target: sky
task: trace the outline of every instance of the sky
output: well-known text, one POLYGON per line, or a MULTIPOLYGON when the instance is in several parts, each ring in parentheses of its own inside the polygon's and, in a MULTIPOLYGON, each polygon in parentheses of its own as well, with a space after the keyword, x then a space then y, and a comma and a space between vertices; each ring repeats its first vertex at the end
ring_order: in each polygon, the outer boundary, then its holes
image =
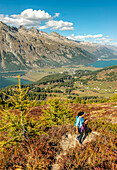
POLYGON ((48 34, 54 31, 70 39, 78 41, 87 41, 95 43, 105 44, 112 45, 117 45, 117 0, 61 0, 7 0, 0 0, 0 21, 1 21, 11 26, 19 27, 20 25, 24 25, 27 29, 31 27, 37 27, 39 30, 47 32, 48 34))

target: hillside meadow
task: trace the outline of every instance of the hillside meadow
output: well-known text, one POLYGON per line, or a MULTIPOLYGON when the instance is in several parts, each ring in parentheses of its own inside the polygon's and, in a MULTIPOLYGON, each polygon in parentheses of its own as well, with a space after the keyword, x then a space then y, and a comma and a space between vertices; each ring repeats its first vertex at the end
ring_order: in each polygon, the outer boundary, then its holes
POLYGON ((55 169, 55 162, 57 169, 90 169, 100 170, 107 169, 117 169, 117 95, 115 94, 109 101, 105 103, 101 103, 83 104, 80 99, 74 100, 62 99, 54 97, 50 99, 43 101, 39 104, 34 100, 30 101, 27 96, 29 88, 21 89, 21 85, 19 81, 19 87, 14 89, 14 95, 8 95, 9 105, 4 104, 4 108, 1 104, 0 117, 0 156, 0 165, 1 169, 9 169, 14 170, 18 169, 23 170, 40 169, 55 169), (94 132, 99 134, 86 143, 84 142, 88 137, 84 140, 82 147, 76 140, 75 147, 68 148, 63 155, 63 149, 61 143, 62 138, 68 134, 72 136, 73 141, 75 137, 75 127, 74 127, 76 112, 83 111, 87 113, 88 124, 90 131, 89 135, 94 132), (57 155, 59 155, 59 159, 55 160, 57 155))
POLYGON ((67 72, 57 73, 47 76, 32 84, 26 85, 21 85, 22 79, 18 75, 19 84, 2 89, 0 93, 0 165, 1 169, 10 170, 44 170, 42 169, 51 170, 76 170, 74 169, 101 170, 109 169, 116 170, 117 168, 117 91, 117 77, 116 66, 94 71, 88 70, 76 70, 72 75, 67 72), (76 115, 79 111, 83 111, 87 113, 86 118, 88 122, 89 131, 88 136, 83 135, 83 144, 81 145, 76 141, 75 126, 75 119, 76 115))

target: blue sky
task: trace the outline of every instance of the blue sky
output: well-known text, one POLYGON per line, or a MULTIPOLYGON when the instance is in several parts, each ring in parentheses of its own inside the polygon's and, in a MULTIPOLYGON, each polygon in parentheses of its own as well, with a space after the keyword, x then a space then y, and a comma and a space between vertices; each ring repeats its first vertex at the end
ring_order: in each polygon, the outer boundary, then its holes
POLYGON ((28 28, 32 26, 36 26, 39 29, 48 33, 54 31, 59 33, 71 39, 82 41, 87 41, 105 44, 117 45, 117 0, 73 0, 69 1, 65 0, 28 0, 0 0, 0 20, 6 23, 6 24, 13 25, 17 27, 23 25, 28 28))

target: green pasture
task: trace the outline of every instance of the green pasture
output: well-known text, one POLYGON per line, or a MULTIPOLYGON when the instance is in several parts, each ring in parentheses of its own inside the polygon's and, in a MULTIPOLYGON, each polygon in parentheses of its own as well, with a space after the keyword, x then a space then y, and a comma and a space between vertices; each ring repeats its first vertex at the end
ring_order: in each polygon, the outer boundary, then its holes
POLYGON ((74 66, 69 67, 65 66, 67 67, 53 68, 41 68, 38 70, 34 70, 28 71, 25 73, 27 74, 22 77, 25 79, 29 79, 27 80, 35 81, 39 80, 44 77, 48 75, 54 74, 57 73, 69 72, 69 74, 73 74, 75 72, 73 71, 80 70, 88 70, 95 71, 98 69, 90 66, 88 67, 82 66, 78 66, 76 65, 74 66))

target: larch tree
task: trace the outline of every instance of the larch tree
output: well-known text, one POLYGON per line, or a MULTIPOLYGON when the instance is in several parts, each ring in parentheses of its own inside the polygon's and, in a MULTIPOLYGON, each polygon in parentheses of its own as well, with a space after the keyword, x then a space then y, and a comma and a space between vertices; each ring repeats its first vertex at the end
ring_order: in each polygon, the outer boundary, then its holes
POLYGON ((39 130, 40 122, 35 120, 31 117, 30 119, 29 114, 31 110, 36 103, 36 99, 30 102, 27 96, 27 95, 29 88, 21 89, 20 75, 19 77, 18 75, 19 81, 19 87, 13 89, 12 87, 13 93, 13 95, 11 96, 4 93, 5 96, 6 94, 9 98, 11 105, 10 109, 2 109, 0 112, 0 147, 2 148, 5 146, 10 147, 10 146, 18 143, 23 141, 24 140, 28 140, 29 137, 34 135, 36 134, 38 135, 42 132, 40 131, 39 130))

